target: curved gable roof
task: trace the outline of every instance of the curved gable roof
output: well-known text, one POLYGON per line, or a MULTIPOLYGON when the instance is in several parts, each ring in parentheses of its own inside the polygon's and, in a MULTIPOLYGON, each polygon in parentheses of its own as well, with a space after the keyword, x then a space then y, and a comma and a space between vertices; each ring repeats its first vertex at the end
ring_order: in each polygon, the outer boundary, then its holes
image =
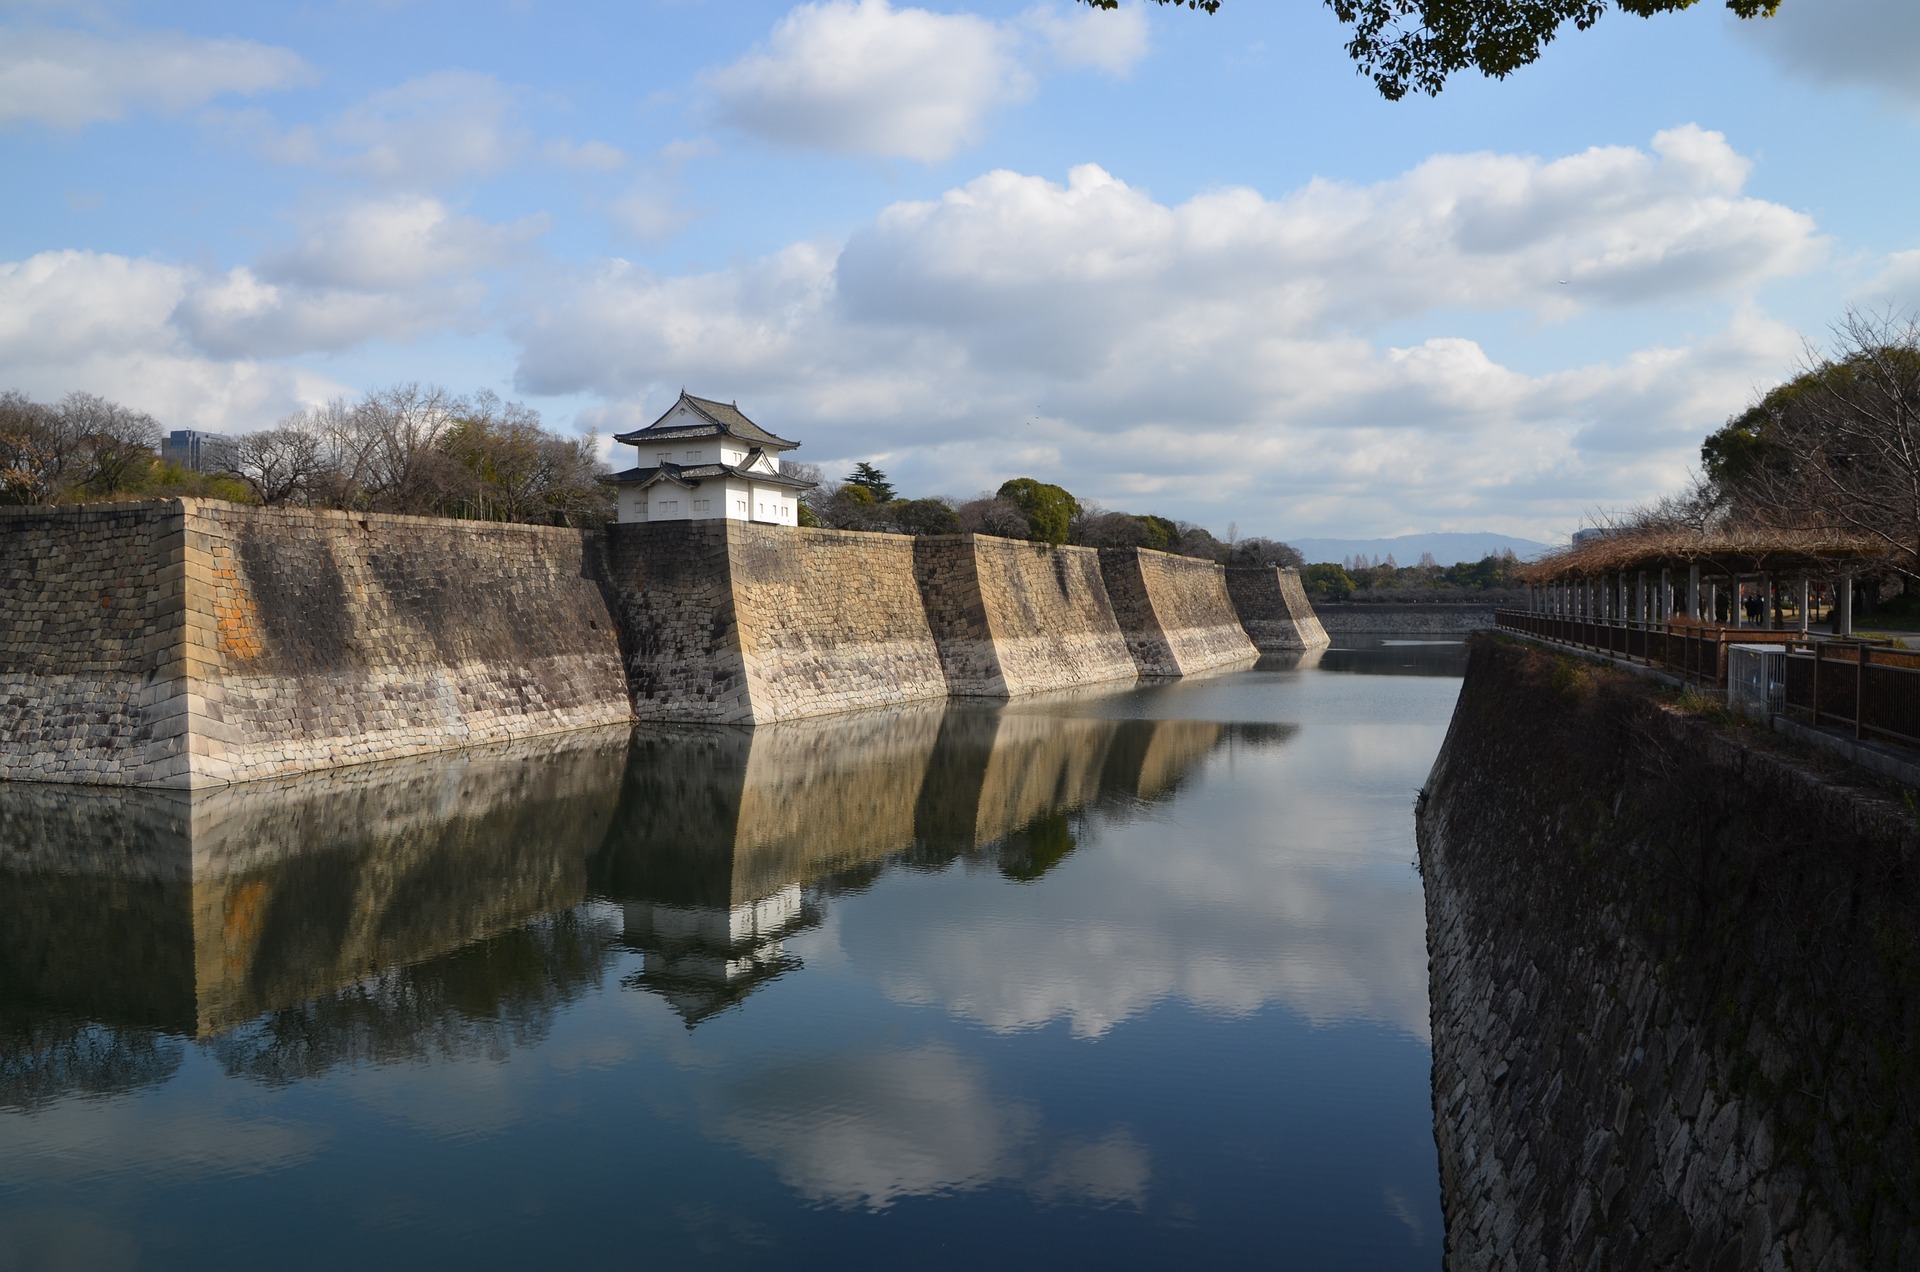
POLYGON ((646 428, 615 436, 614 441, 640 446, 656 442, 725 434, 753 445, 784 450, 798 447, 798 442, 782 438, 763 429, 745 416, 735 404, 717 402, 693 396, 683 391, 673 407, 646 428), (667 423, 684 406, 698 419, 700 423, 667 423))

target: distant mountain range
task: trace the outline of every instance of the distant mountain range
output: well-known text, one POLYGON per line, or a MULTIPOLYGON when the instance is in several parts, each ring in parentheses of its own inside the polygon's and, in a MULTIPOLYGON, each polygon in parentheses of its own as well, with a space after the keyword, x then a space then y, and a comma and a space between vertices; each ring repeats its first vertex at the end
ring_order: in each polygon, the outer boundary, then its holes
POLYGON ((1530 560, 1549 550, 1550 544, 1488 532, 1456 532, 1405 535, 1391 538, 1366 539, 1291 538, 1284 540, 1303 554, 1307 563, 1342 562, 1358 554, 1383 559, 1390 554, 1399 566, 1415 565, 1424 553, 1430 553, 1441 566, 1475 562, 1509 548, 1522 560, 1530 560))

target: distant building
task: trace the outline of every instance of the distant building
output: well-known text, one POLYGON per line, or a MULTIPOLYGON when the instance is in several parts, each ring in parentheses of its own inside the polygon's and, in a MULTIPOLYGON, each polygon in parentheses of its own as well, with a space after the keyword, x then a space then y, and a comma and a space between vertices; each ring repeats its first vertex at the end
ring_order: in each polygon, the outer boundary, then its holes
POLYGON ((648 427, 616 436, 615 441, 637 447, 641 465, 604 479, 618 487, 617 520, 621 522, 726 519, 798 525, 798 498, 816 484, 781 474, 777 456, 800 445, 762 429, 741 413, 736 405, 698 398, 683 392, 674 407, 648 427))
POLYGON ((223 435, 196 430, 173 430, 161 443, 160 454, 163 462, 177 464, 192 471, 202 473, 215 473, 223 471, 229 466, 232 456, 232 439, 223 435))

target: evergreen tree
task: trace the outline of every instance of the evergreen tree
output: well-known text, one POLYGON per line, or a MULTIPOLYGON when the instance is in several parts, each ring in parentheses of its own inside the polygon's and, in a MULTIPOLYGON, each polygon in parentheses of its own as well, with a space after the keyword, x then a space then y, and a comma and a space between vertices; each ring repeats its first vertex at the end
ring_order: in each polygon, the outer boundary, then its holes
POLYGON ((883 472, 867 462, 862 461, 856 464, 854 472, 845 477, 846 484, 864 489, 872 495, 874 503, 883 505, 896 499, 895 489, 883 472))

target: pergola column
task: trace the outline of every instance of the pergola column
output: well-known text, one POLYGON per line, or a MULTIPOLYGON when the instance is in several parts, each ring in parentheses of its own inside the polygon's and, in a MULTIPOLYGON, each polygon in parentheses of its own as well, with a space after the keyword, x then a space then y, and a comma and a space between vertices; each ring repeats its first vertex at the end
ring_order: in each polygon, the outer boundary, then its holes
POLYGON ((1798 625, 1800 633, 1807 634, 1810 630, 1810 581, 1808 575, 1802 574, 1799 581, 1798 616, 1799 621, 1798 625))
POLYGON ((1700 566, 1696 563, 1689 566, 1687 590, 1686 611, 1688 617, 1696 618, 1700 617, 1701 591, 1700 566))
POLYGON ((1843 575, 1838 583, 1840 616, 1839 635, 1850 637, 1853 633, 1853 575, 1849 573, 1843 575))
POLYGON ((1637 576, 1637 593, 1634 611, 1637 622, 1645 623, 1648 619, 1648 592, 1647 573, 1642 569, 1637 576))

